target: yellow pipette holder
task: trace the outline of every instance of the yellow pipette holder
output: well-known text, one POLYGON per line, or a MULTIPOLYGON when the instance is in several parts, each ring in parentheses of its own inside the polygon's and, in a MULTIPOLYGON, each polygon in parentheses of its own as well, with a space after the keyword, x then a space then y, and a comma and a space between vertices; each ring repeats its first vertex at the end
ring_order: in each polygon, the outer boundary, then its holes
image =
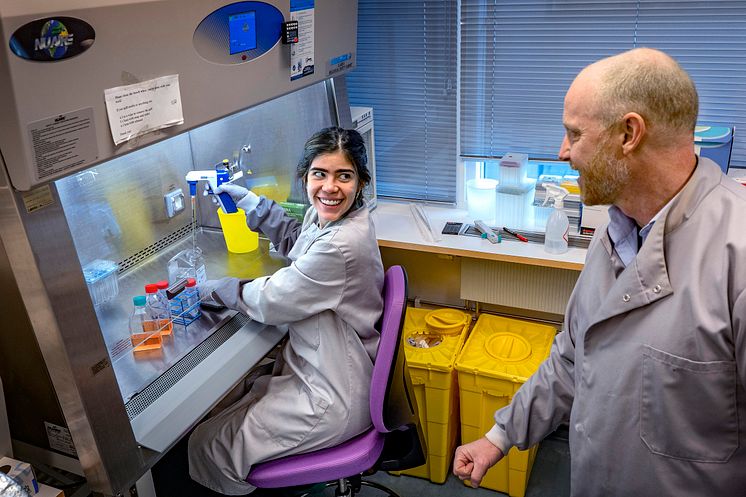
POLYGON ((226 245, 228 251, 234 253, 247 253, 258 249, 258 234, 250 230, 246 223, 245 211, 239 208, 236 213, 226 213, 219 207, 218 215, 226 245))

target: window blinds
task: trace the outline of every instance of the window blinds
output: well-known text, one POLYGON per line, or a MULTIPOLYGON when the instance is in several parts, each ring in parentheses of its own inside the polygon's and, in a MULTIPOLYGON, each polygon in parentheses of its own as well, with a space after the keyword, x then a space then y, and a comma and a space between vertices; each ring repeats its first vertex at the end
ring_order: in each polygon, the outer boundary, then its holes
POLYGON ((700 122, 735 125, 737 129, 731 164, 746 168, 746 4, 743 0, 694 1, 690 0, 541 1, 537 0, 493 1, 461 0, 461 152, 463 156, 498 157, 509 151, 529 153, 532 158, 554 158, 563 136, 561 121, 564 93, 579 70, 593 61, 635 47, 646 46, 664 50, 678 60, 696 83, 700 98, 700 122))
POLYGON ((479 158, 500 157, 510 151, 528 153, 532 159, 555 159, 563 136, 562 111, 564 94, 579 70, 596 60, 638 46, 660 48, 675 57, 696 82, 700 98, 700 123, 734 125, 736 130, 731 167, 746 167, 746 0, 489 0, 359 0, 357 68, 347 76, 351 103, 375 108, 378 195, 450 202, 455 200, 457 152, 456 77, 460 78, 459 115, 461 156, 479 158), (460 14, 460 66, 457 70, 457 14, 460 14))
POLYGON ((357 68, 347 76, 350 104, 373 107, 375 131, 377 182, 377 195, 385 197, 400 197, 423 200, 455 202, 457 149, 456 144, 457 11, 455 0, 359 0, 357 68))

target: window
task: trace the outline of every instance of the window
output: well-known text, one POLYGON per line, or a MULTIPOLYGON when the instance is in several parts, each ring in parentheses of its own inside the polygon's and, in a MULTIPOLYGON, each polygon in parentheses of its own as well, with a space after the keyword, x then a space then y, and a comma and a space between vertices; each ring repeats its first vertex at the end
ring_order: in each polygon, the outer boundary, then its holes
POLYGON ((731 166, 746 167, 746 38, 746 6, 743 1, 641 0, 614 1, 478 0, 461 0, 461 155, 469 157, 499 157, 510 151, 527 153, 533 158, 552 158, 556 156, 563 134, 561 119, 564 94, 579 70, 592 61, 635 47, 646 46, 662 49, 674 57, 694 79, 700 96, 700 123, 735 125, 736 131, 731 166))
POLYGON ((457 175, 456 92, 456 49, 457 13, 455 0, 359 0, 357 68, 347 76, 350 104, 373 107, 376 149, 377 195, 383 197, 398 197, 455 203, 457 175))
POLYGON ((453 202, 456 196, 456 134, 459 129, 460 156, 476 160, 498 158, 508 152, 528 153, 531 159, 555 159, 563 136, 562 111, 564 94, 579 70, 593 61, 638 46, 660 48, 675 57, 694 79, 700 95, 700 123, 730 125, 736 128, 731 167, 746 167, 746 2, 740 0, 485 0, 437 1, 433 0, 359 0, 358 68, 348 76, 351 103, 375 107, 377 153, 382 164, 378 173, 380 195, 453 202), (460 64, 456 73, 456 21, 460 20, 460 64), (456 76, 459 80, 459 116, 455 111, 456 76))
POLYGON ((547 1, 461 0, 461 155, 468 157, 500 157, 509 152, 527 153, 532 158, 555 159, 563 137, 562 114, 564 94, 578 72, 591 62, 632 47, 635 16, 635 2, 623 1, 605 2, 601 1, 589 2, 547 1))

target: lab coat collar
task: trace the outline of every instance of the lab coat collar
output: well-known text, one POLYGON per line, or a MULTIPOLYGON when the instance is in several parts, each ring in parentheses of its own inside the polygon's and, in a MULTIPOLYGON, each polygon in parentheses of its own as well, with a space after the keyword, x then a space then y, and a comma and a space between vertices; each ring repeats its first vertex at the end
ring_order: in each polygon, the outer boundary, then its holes
POLYGON ((619 273, 619 262, 614 254, 607 230, 601 240, 606 251, 596 251, 596 257, 606 257, 605 264, 592 264, 593 271, 606 267, 606 277, 615 281, 608 281, 609 285, 603 288, 610 288, 589 326, 657 301, 673 293, 666 262, 666 254, 665 237, 693 215, 703 198, 720 183, 722 173, 717 165, 708 159, 700 158, 692 176, 682 190, 653 225, 637 256, 630 265, 619 273))

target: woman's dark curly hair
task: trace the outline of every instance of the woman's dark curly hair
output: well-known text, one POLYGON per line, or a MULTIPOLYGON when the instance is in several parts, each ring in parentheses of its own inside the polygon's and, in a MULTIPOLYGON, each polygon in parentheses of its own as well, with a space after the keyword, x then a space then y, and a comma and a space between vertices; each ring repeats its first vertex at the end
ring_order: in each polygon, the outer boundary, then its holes
POLYGON ((346 157, 355 168, 359 180, 358 191, 353 205, 353 209, 360 207, 363 203, 362 191, 366 185, 370 183, 371 179, 370 173, 367 167, 367 154, 362 136, 355 130, 336 127, 329 127, 321 130, 308 139, 304 147, 303 155, 297 166, 296 172, 297 178, 302 180, 304 187, 307 183, 307 174, 314 159, 320 155, 342 151, 346 157))

